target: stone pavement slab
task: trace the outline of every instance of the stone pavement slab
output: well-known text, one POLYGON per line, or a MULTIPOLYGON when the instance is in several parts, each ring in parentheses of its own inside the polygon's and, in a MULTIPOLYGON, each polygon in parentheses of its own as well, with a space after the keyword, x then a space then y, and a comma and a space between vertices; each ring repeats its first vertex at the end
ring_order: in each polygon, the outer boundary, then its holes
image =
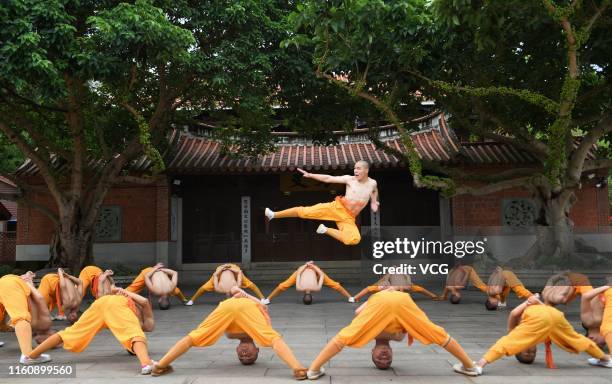
MULTIPOLYGON (((440 347, 433 345, 424 346, 416 342, 410 347, 404 342, 391 344, 394 352, 392 369, 379 371, 373 366, 370 353, 373 342, 360 349, 345 348, 343 352, 326 365, 327 375, 318 381, 325 384, 370 384, 374 383, 481 384, 538 384, 551 383, 574 384, 612 384, 612 369, 588 367, 585 354, 573 355, 554 348, 555 360, 559 369, 550 370, 545 367, 543 346, 539 348, 537 360, 533 365, 521 365, 513 358, 507 357, 487 367, 484 376, 472 379, 452 372, 453 357, 440 347)), ((59 348, 50 352, 54 363, 76 363, 77 377, 73 379, 26 379, 0 378, 0 383, 70 384, 77 383, 129 384, 166 383, 234 384, 243 383, 263 384, 292 383, 291 372, 270 348, 260 348, 259 360, 252 366, 243 366, 237 361, 235 350, 238 341, 222 338, 210 348, 194 348, 174 363, 175 373, 159 378, 139 375, 138 361, 122 349, 111 333, 105 330, 100 333, 84 353, 74 354, 59 348)), ((314 359, 326 342, 352 320, 356 304, 350 304, 334 292, 326 290, 315 296, 313 306, 304 306, 297 292, 289 290, 274 300, 269 307, 273 325, 283 336, 299 360, 307 365, 314 359)), ((485 311, 482 293, 471 291, 466 293, 460 305, 452 305, 447 302, 433 302, 420 295, 413 295, 416 301, 432 320, 442 326, 461 343, 466 351, 474 360, 478 360, 497 339, 505 334, 508 313, 519 301, 515 298, 511 299, 507 309, 493 312, 485 311)), ((175 303, 168 311, 155 310, 156 330, 147 335, 150 353, 153 359, 160 359, 172 345, 200 323, 224 297, 216 294, 205 294, 190 308, 175 303)), ((6 343, 0 350, 0 368, 15 363, 19 355, 18 347, 13 334, 0 332, 0 340, 6 343)), ((578 315, 580 304, 576 301, 563 309, 576 330, 581 331, 578 315)), ((67 326, 66 322, 54 322, 54 328, 60 330, 67 326)), ((349 292, 357 292, 361 287, 348 286, 349 292)), ((273 287, 263 286, 262 291, 269 292, 273 287)), ((188 294, 196 290, 184 289, 188 294)))

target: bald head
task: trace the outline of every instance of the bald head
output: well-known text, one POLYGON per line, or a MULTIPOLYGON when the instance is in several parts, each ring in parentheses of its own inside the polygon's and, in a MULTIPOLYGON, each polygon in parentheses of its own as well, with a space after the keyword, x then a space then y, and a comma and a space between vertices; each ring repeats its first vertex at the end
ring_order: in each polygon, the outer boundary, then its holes
POLYGON ((356 162, 354 166, 354 175, 357 179, 361 180, 362 179, 367 179, 369 171, 369 163, 363 160, 359 160, 361 161, 356 162))
POLYGON ((250 365, 254 364, 258 357, 259 347, 258 349, 252 341, 241 341, 238 346, 236 350, 238 357, 239 361, 244 365, 250 365))
POLYGON ((372 360, 374 364, 377 368, 381 370, 385 370, 391 367, 392 362, 393 354, 392 348, 390 346, 388 341, 384 342, 377 341, 376 346, 372 350, 372 360))

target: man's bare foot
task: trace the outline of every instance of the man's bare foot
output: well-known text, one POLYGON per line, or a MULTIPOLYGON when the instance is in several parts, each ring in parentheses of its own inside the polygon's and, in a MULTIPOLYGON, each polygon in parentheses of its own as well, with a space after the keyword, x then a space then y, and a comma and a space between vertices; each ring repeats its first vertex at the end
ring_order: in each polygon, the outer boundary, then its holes
POLYGON ((305 368, 301 368, 303 369, 298 369, 293 371, 293 375, 296 380, 303 380, 307 379, 307 369, 305 368))

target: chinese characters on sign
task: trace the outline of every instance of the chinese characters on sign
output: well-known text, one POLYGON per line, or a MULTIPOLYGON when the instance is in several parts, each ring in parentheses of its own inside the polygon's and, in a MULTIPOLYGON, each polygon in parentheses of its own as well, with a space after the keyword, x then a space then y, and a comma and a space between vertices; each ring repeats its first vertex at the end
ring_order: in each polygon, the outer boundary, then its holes
POLYGON ((241 250, 242 262, 243 266, 249 266, 251 259, 251 211, 250 196, 242 196, 241 199, 241 250))

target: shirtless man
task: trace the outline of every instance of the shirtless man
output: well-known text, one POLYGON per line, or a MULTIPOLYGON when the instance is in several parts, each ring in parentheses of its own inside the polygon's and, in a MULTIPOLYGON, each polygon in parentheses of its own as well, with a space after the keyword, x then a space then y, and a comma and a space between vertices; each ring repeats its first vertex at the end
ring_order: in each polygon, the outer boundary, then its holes
POLYGON ((489 310, 495 310, 499 307, 506 307, 506 300, 511 289, 520 299, 526 299, 533 295, 523 284, 513 272, 498 266, 491 275, 487 285, 487 299, 485 302, 485 307, 489 310))
POLYGON ((388 288, 391 287, 395 290, 404 292, 405 291, 413 293, 420 293, 434 300, 438 299, 437 295, 429 291, 423 287, 412 283, 410 276, 405 274, 386 274, 374 284, 365 288, 356 295, 353 301, 359 301, 361 298, 369 293, 375 293, 388 288))
POLYGON ((275 297, 295 284, 296 290, 300 292, 304 292, 303 300, 304 304, 309 305, 312 303, 312 292, 319 292, 324 285, 337 291, 348 299, 353 302, 351 295, 343 288, 341 284, 333 280, 311 261, 309 261, 300 267, 286 280, 279 284, 267 298, 262 300, 262 303, 267 304, 275 297))
POLYGON ((178 296, 184 304, 187 300, 177 286, 178 276, 178 272, 164 267, 163 263, 159 263, 154 266, 143 269, 126 290, 135 293, 140 293, 146 287, 151 297, 151 294, 159 296, 158 303, 160 309, 165 310, 169 309, 170 305, 169 295, 174 295, 178 296))
POLYGON ((583 295, 593 289, 588 277, 582 274, 566 271, 552 276, 547 282, 545 287, 542 292, 542 296, 548 296, 552 305, 567 304, 574 300, 579 295, 583 295))
POLYGON ((46 301, 50 311, 56 306, 58 309, 58 315, 53 319, 60 320, 68 319, 70 323, 74 323, 78 318, 78 312, 82 299, 83 284, 81 280, 64 272, 60 267, 57 273, 48 273, 42 278, 38 288, 39 291, 46 301))
POLYGON ((44 340, 50 334, 51 318, 45 300, 36 289, 32 281, 35 275, 34 273, 29 271, 25 274, 20 276, 12 275, 6 275, 0 278, 0 307, 2 307, 2 314, 4 317, 5 311, 10 316, 11 324, 14 328, 17 339, 21 351, 20 364, 33 364, 51 361, 49 355, 42 355, 35 359, 30 359, 28 356, 32 349, 32 340, 33 336, 40 341, 44 340))
POLYGON ((562 349, 572 353, 585 352, 593 357, 589 361, 589 364, 612 368, 612 360, 591 340, 577 333, 567 320, 562 312, 553 307, 549 301, 550 297, 543 296, 544 302, 540 301, 538 295, 532 295, 522 304, 518 306, 510 313, 508 321, 508 334, 497 341, 480 360, 477 364, 477 370, 480 375, 484 367, 505 356, 515 355, 518 361, 525 364, 530 364, 535 360, 538 343, 545 343, 546 348, 546 363, 549 368, 555 368, 550 346, 552 342, 562 349))
POLYGON ((369 165, 366 161, 361 160, 354 165, 354 175, 335 176, 310 173, 298 168, 303 177, 313 179, 323 183, 346 184, 345 196, 339 196, 331 203, 322 203, 307 207, 295 207, 281 211, 275 212, 268 208, 264 209, 267 219, 297 217, 305 219, 329 221, 335 221, 338 229, 329 228, 321 223, 315 232, 322 234, 326 234, 340 241, 346 245, 357 245, 361 239, 360 233, 355 223, 355 219, 370 200, 370 205, 373 212, 377 212, 379 207, 377 181, 368 177, 369 165))
POLYGON ((202 285, 185 305, 189 306, 193 305, 194 301, 204 293, 214 291, 218 293, 224 294, 229 297, 231 288, 235 286, 252 290, 261 300, 265 297, 257 286, 249 279, 245 276, 240 267, 234 264, 229 263, 218 266, 211 277, 207 282, 202 285))
POLYGON ((144 332, 151 332, 154 328, 154 322, 152 309, 148 300, 141 296, 117 287, 112 287, 111 292, 95 300, 75 324, 53 335, 42 343, 29 354, 30 358, 36 360, 42 353, 63 343, 64 349, 72 352, 79 353, 86 349, 96 335, 103 329, 108 328, 119 342, 131 353, 136 355, 141 365, 141 374, 150 374, 153 366, 153 361, 149 356, 144 332))
POLYGON ((110 294, 111 290, 114 285, 114 282, 112 278, 113 272, 112 270, 107 270, 103 272, 98 266, 86 266, 80 271, 79 278, 83 282, 82 297, 84 297, 89 286, 92 296, 95 298, 110 294))
POLYGON ((446 300, 450 292, 450 302, 453 304, 459 304, 461 297, 461 290, 466 288, 468 281, 475 287, 481 291, 487 294, 487 286, 481 279, 472 266, 460 265, 456 265, 448 273, 445 287, 442 295, 436 300, 446 300))
MULTIPOLYGON (((477 374, 472 361, 459 344, 442 328, 432 322, 427 316, 414 302, 409 294, 389 288, 373 295, 355 311, 356 316, 348 326, 344 328, 328 342, 311 364, 307 374, 308 379, 314 380, 326 374, 322 366, 346 347, 360 348, 373 339, 380 338, 383 332, 389 333, 388 339, 402 340, 405 334, 409 334, 409 345, 414 338, 426 346, 433 343, 439 345, 462 362, 452 367, 458 372, 471 376, 476 376, 477 374)), ((380 342, 376 343, 380 345, 373 350, 373 360, 378 368, 389 368, 391 357, 389 348, 380 342)))
POLYGON ((246 365, 254 363, 257 358, 258 350, 253 341, 265 347, 272 347, 277 356, 293 370, 294 378, 302 380, 306 378, 306 370, 296 358, 291 350, 284 341, 281 335, 272 328, 267 309, 258 299, 246 293, 235 285, 230 291, 232 297, 221 302, 212 313, 203 320, 198 327, 180 340, 155 364, 152 375, 157 376, 173 372, 171 363, 193 347, 207 347, 216 343, 223 333, 234 338, 240 338, 241 342, 237 349, 239 360, 246 365))
POLYGON ((587 332, 586 336, 602 348, 607 344, 609 351, 612 351, 612 278, 610 278, 607 285, 597 288, 583 294, 581 300, 581 318, 582 324, 587 332))

